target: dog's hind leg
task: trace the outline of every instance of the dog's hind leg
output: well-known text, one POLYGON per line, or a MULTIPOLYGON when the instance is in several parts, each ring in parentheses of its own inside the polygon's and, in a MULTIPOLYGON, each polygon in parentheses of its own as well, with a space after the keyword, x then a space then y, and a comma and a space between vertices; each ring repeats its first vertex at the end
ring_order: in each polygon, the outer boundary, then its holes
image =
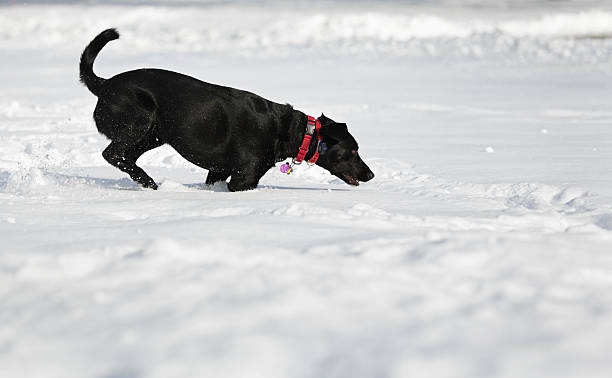
POLYGON ((218 182, 222 181, 226 181, 229 176, 230 176, 230 172, 228 171, 216 171, 210 170, 208 173, 205 183, 205 185, 212 185, 218 182))
POLYGON ((112 165, 129 174, 132 179, 144 187, 147 188, 157 189, 157 185, 153 179, 141 168, 136 165, 136 161, 144 152, 160 146, 164 143, 154 136, 147 136, 136 144, 131 146, 125 143, 113 141, 102 153, 103 157, 112 165))
POLYGON ((113 142, 103 151, 102 155, 110 164, 129 174, 132 179, 146 188, 157 189, 157 185, 152 178, 136 165, 136 161, 144 152, 162 145, 164 143, 157 137, 156 110, 157 106, 153 97, 150 93, 142 89, 134 87, 115 91, 112 97, 100 97, 94 113, 94 118, 98 130, 113 142))

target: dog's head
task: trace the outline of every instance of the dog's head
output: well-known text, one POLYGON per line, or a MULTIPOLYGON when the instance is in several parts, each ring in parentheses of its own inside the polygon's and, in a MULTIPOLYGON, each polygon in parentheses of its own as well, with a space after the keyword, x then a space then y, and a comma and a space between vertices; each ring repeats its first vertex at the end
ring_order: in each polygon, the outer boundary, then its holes
POLYGON ((321 145, 327 148, 322 151, 316 164, 320 166, 350 185, 359 186, 359 181, 366 182, 373 178, 374 174, 366 164, 361 159, 358 152, 359 147, 355 139, 349 132, 345 123, 338 123, 326 117, 322 114, 319 118, 322 126, 319 132, 322 137, 321 145))

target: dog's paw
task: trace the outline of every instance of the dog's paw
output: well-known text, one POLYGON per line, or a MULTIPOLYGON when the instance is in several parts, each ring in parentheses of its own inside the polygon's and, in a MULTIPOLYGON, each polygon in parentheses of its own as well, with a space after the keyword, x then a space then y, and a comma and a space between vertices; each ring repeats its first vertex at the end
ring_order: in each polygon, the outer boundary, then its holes
POLYGON ((149 182, 151 183, 142 184, 142 188, 145 189, 159 190, 158 189, 158 185, 154 182, 149 182))

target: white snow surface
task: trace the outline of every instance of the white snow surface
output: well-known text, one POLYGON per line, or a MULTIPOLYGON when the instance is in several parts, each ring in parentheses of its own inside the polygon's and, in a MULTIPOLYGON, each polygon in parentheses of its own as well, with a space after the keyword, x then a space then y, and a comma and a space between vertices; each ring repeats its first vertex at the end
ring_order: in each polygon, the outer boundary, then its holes
POLYGON ((263 377, 267 378, 374 377, 608 377, 612 368, 612 107, 612 11, 606 2, 522 8, 418 6, 411 3, 231 2, 178 5, 15 5, 0 8, 0 376, 36 378, 263 377), (82 49, 100 30, 117 26, 123 37, 107 45, 96 62, 95 71, 104 77, 143 66, 173 69, 207 81, 245 89, 312 114, 347 122, 376 178, 353 189, 320 168, 301 166, 289 177, 271 169, 252 192, 229 193, 225 185, 203 186, 206 171, 187 162, 167 146, 146 153, 138 162, 160 185, 159 191, 143 190, 100 157, 108 141, 97 132, 91 116, 96 100, 77 80, 77 62, 82 49))

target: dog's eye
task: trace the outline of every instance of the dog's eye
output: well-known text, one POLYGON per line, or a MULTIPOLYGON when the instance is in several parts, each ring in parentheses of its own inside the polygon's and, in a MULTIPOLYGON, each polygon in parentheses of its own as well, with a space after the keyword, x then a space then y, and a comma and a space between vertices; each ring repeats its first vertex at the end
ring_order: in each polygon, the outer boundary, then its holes
POLYGON ((352 150, 351 152, 354 156, 355 154, 356 156, 357 152, 356 150, 352 150))

